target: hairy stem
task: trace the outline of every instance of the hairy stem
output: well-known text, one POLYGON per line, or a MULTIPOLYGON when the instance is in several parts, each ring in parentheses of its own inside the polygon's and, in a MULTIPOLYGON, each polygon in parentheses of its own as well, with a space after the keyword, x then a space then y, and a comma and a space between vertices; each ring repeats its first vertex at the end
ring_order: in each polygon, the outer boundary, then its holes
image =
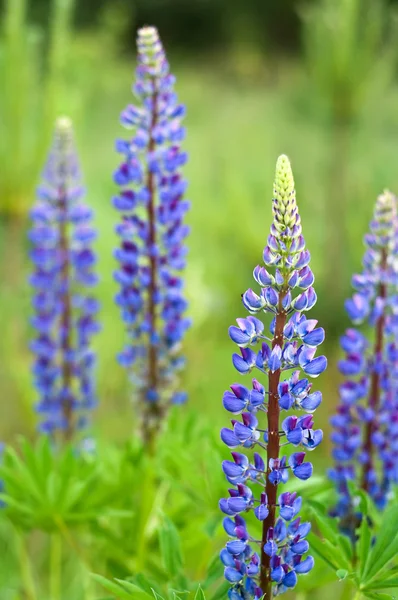
MULTIPOLYGON (((156 332, 156 307, 155 298, 157 286, 157 258, 155 253, 156 235, 156 209, 155 205, 156 197, 156 187, 155 174, 148 168, 147 181, 147 187, 149 195, 148 206, 148 222, 149 228, 148 241, 148 245, 150 256, 150 280, 148 292, 148 313, 150 326, 149 331, 148 354, 148 390, 158 391, 158 359, 156 342, 154 340, 156 332)), ((159 415, 159 403, 156 401, 149 401, 145 399, 147 406, 147 418, 144 419, 144 438, 149 449, 153 449, 154 443, 155 427, 155 423, 159 415)), ((149 134, 148 150, 149 154, 155 150, 155 140, 153 136, 153 132, 157 122, 157 99, 158 95, 155 86, 155 81, 153 80, 155 91, 152 97, 152 117, 149 134)))
POLYGON ((21 579, 21 583, 26 600, 37 600, 36 590, 35 585, 33 572, 29 554, 25 545, 26 536, 18 530, 15 530, 16 546, 18 555, 21 579))
MULTIPOLYGON (((62 409, 66 424, 64 435, 66 441, 70 440, 73 434, 73 415, 71 391, 72 373, 70 358, 72 347, 71 333, 72 325, 72 312, 70 292, 70 253, 68 236, 67 217, 67 197, 66 186, 64 185, 59 188, 59 197, 60 219, 59 225, 61 265, 61 297, 62 311, 60 327, 61 339, 62 390, 67 393, 67 397, 63 398, 62 409)), ((60 170, 62 172, 66 169, 61 163, 60 170)))
POLYGON ((86 556, 81 549, 78 544, 73 537, 68 527, 62 519, 58 517, 54 517, 54 521, 57 526, 60 533, 68 545, 74 552, 79 559, 82 565, 84 565, 89 572, 93 570, 86 556))
POLYGON ((346 581, 343 590, 339 600, 352 600, 355 594, 355 588, 353 587, 353 583, 349 581, 346 581))
MULTIPOLYGON (((365 432, 365 436, 363 446, 363 450, 367 458, 363 466, 361 486, 365 491, 369 492, 369 474, 374 466, 374 446, 372 442, 372 437, 376 427, 375 419, 367 423, 365 432)), ((385 318, 384 307, 383 311, 378 319, 376 325, 376 329, 374 351, 373 355, 376 361, 380 361, 382 357, 384 342, 385 318)), ((371 381, 368 406, 375 411, 378 409, 380 400, 380 374, 379 369, 373 369, 371 381)), ((381 265, 380 265, 382 276, 385 271, 387 264, 387 250, 383 249, 381 255, 381 265)), ((385 282, 380 281, 378 296, 384 300, 386 297, 387 291, 385 282)))
POLYGON ((49 585, 50 591, 50 596, 51 600, 60 600, 61 596, 61 568, 62 552, 61 541, 60 536, 56 533, 52 533, 50 537, 50 571, 49 575, 50 579, 49 585))
MULTIPOLYGON (((267 533, 270 528, 275 526, 276 516, 277 490, 278 486, 272 484, 269 480, 270 469, 269 462, 272 457, 274 459, 279 457, 280 440, 279 429, 279 415, 280 411, 279 404, 278 388, 281 372, 279 368, 276 372, 269 373, 269 393, 268 416, 268 435, 267 458, 267 478, 265 490, 268 499, 269 513, 267 517, 263 522, 261 549, 261 557, 260 586, 263 592, 265 600, 270 600, 272 597, 272 582, 270 576, 270 558, 264 551, 264 546, 267 541, 267 533)), ((275 324, 275 333, 272 342, 272 348, 278 346, 282 348, 283 344, 283 332, 286 321, 286 313, 282 306, 283 299, 287 292, 286 290, 282 290, 279 295, 279 304, 275 324)))

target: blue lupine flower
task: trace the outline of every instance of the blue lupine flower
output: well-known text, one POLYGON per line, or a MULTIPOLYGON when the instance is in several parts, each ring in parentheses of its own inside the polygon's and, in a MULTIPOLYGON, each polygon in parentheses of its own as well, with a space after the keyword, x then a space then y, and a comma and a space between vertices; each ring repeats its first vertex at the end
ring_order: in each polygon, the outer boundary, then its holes
POLYGON ((240 350, 231 357, 236 369, 242 376, 256 370, 268 378, 268 390, 256 379, 252 379, 252 388, 236 383, 223 396, 223 407, 237 417, 231 420, 232 428, 222 428, 221 438, 228 447, 233 448, 232 460, 223 461, 223 470, 229 483, 236 487, 229 489, 229 498, 220 499, 220 509, 228 516, 224 521, 224 527, 231 540, 219 555, 225 567, 225 577, 231 584, 229 600, 244 600, 263 596, 268 599, 296 586, 297 575, 310 572, 314 562, 311 556, 303 557, 309 548, 306 538, 310 529, 310 523, 302 523, 297 516, 301 507, 301 498, 294 492, 278 493, 278 485, 286 483, 290 473, 304 481, 312 475, 312 464, 305 460, 306 452, 318 446, 322 439, 322 431, 314 428, 313 413, 322 401, 321 392, 312 392, 308 377, 315 378, 325 370, 327 362, 324 356, 316 357, 316 347, 324 341, 324 330, 317 326, 317 320, 306 318, 303 312, 311 309, 317 300, 313 287, 314 277, 309 266, 310 254, 305 248, 295 196, 293 177, 287 156, 281 156, 277 163, 273 205, 274 218, 268 242, 263 254, 265 266, 257 266, 252 274, 262 290, 258 293, 250 288, 242 296, 243 305, 253 315, 263 311, 273 316, 270 326, 271 340, 264 335, 264 324, 255 316, 237 319, 237 326, 230 327, 229 334, 240 350), (248 532, 245 521, 241 514, 250 511, 261 522, 262 534, 248 532), (281 446, 293 445, 298 451, 287 456, 280 453, 281 446), (280 411, 300 410, 301 415, 289 414, 280 422, 280 411), (252 448, 257 450, 252 459, 242 452, 252 448), (261 455, 262 450, 267 452, 266 463, 261 455))
POLYGON ((363 272, 353 277, 352 282, 355 293, 345 304, 347 312, 354 325, 370 325, 375 332, 373 346, 365 334, 355 328, 349 328, 341 338, 341 346, 346 356, 339 363, 340 370, 346 379, 340 387, 340 403, 331 421, 333 429, 331 438, 334 445, 333 456, 336 465, 330 472, 331 479, 336 482, 339 498, 333 514, 341 518, 342 527, 352 536, 358 514, 350 497, 347 481, 353 480, 369 493, 378 507, 383 508, 387 501, 391 485, 398 481, 398 464, 396 451, 398 439, 398 405, 397 401, 398 379, 396 341, 397 333, 398 249, 397 242, 398 222, 396 212, 396 198, 387 190, 377 198, 373 219, 370 224, 370 233, 365 236, 366 249, 363 261, 363 272))
POLYGON ((37 193, 38 199, 31 212, 33 225, 29 235, 32 244, 31 259, 35 269, 29 279, 34 290, 33 299, 34 312, 31 321, 37 334, 30 346, 36 357, 33 366, 34 381, 39 397, 36 409, 40 416, 39 430, 52 435, 62 429, 66 438, 70 438, 76 428, 82 428, 86 423, 88 414, 96 405, 97 400, 93 373, 96 357, 91 345, 91 338, 98 330, 97 313, 100 306, 91 292, 97 280, 94 268, 97 260, 91 245, 97 234, 92 226, 92 210, 83 202, 84 190, 81 184, 78 162, 74 147, 71 121, 66 118, 59 118, 56 124, 53 146, 43 173, 43 182, 37 193))
POLYGON ((186 399, 186 394, 178 390, 178 373, 185 364, 180 352, 181 342, 190 323, 185 314, 187 303, 183 295, 183 281, 179 273, 184 269, 186 252, 184 241, 190 230, 183 220, 190 204, 184 197, 187 184, 180 171, 188 156, 180 148, 180 142, 184 139, 185 131, 180 122, 186 112, 173 91, 175 79, 169 72, 169 66, 156 29, 146 26, 138 31, 138 62, 134 92, 140 102, 140 106, 129 105, 121 115, 121 122, 127 129, 133 129, 133 135, 130 139, 117 142, 117 150, 123 155, 123 161, 113 177, 121 189, 112 202, 121 215, 121 222, 115 227, 121 243, 114 253, 119 265, 115 278, 120 287, 116 300, 128 333, 127 344, 118 357, 119 363, 130 370, 132 380, 146 404, 146 414, 144 420, 145 437, 151 438, 158 420, 170 404, 182 404, 186 399))

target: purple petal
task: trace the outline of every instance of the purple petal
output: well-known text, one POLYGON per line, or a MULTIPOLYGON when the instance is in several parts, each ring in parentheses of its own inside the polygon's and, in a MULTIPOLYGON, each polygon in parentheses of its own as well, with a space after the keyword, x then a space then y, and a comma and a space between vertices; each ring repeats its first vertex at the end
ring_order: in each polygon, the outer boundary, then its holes
POLYGON ((312 570, 314 566, 314 560, 312 556, 307 556, 305 560, 302 561, 295 566, 295 572, 301 574, 305 574, 312 570))
POLYGON ((327 360, 325 356, 321 356, 316 358, 304 366, 303 369, 305 373, 314 378, 320 375, 327 367, 327 360))
POLYGON ((233 431, 227 428, 223 428, 220 435, 222 440, 228 447, 232 448, 237 447, 241 445, 239 440, 233 431))
POLYGON ((261 504, 256 507, 254 511, 255 515, 258 520, 262 521, 268 517, 269 511, 268 507, 264 504, 261 504))
POLYGON ((306 462, 294 468, 293 471, 294 475, 298 478, 302 480, 306 480, 311 477, 313 471, 313 467, 311 462, 306 462))

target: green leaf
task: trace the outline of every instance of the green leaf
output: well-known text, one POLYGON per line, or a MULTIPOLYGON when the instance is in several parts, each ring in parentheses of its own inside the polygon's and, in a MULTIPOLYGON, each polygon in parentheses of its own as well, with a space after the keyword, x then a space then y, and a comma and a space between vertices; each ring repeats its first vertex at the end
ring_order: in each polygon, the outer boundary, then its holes
POLYGON ((345 580, 348 575, 349 572, 347 570, 343 569, 340 569, 336 571, 336 575, 340 581, 345 580))
POLYGON ((94 580, 108 591, 115 595, 118 599, 125 600, 130 600, 133 596, 124 590, 117 584, 100 575, 96 574, 90 574, 94 580))
POLYGON ((222 577, 223 567, 219 557, 219 552, 213 556, 207 568, 206 578, 205 578, 204 582, 205 590, 209 588, 215 583, 219 581, 222 577))
POLYGON ((347 536, 339 534, 337 537, 337 541, 339 546, 342 550, 346 556, 347 560, 351 562, 353 554, 353 550, 352 545, 349 540, 347 536))
POLYGON ((398 552, 398 507, 394 507, 384 513, 384 517, 377 535, 376 541, 369 554, 366 567, 363 574, 363 583, 368 582, 374 578, 380 571, 388 567, 389 562, 395 557, 398 552))
POLYGON ((202 588, 200 584, 195 594, 194 600, 206 600, 206 597, 202 588))
POLYGON ((7 507, 11 507, 16 509, 21 513, 26 515, 30 515, 33 514, 32 508, 28 505, 24 505, 23 503, 16 500, 8 494, 6 493, 0 493, 0 501, 4 502, 7 509, 7 507))
POLYGON ((129 592, 131 597, 137 600, 140 599, 144 600, 150 598, 152 599, 152 594, 153 593, 149 594, 133 583, 124 580, 116 579, 115 580, 125 591, 129 592))
MULTIPOLYGON (((48 442, 41 439, 33 446, 26 439, 20 438, 21 452, 17 452, 11 448, 7 448, 0 466, 0 479, 4 479, 5 491, 2 497, 6 504, 4 512, 8 519, 15 525, 24 529, 38 529, 50 532, 58 528, 57 522, 61 521, 69 528, 75 527, 83 523, 90 526, 97 519, 121 519, 122 512, 112 513, 113 506, 117 511, 120 505, 114 482, 110 483, 105 471, 101 466, 97 457, 88 460, 85 456, 76 454, 71 447, 66 447, 56 453, 52 452, 48 442)), ((130 511, 125 511, 126 518, 130 518, 130 511)))
POLYGON ((365 592, 364 596, 370 600, 393 600, 394 597, 392 595, 383 593, 367 594, 365 592))
POLYGON ((40 501, 42 496, 42 492, 39 488, 36 481, 25 471, 24 473, 20 468, 22 464, 19 460, 16 468, 13 466, 9 466, 5 463, 0 466, 0 475, 6 486, 11 485, 20 488, 21 486, 25 486, 25 491, 31 494, 35 499, 40 501))
POLYGON ((388 577, 388 576, 384 579, 380 578, 368 584, 364 589, 367 590, 372 590, 387 589, 394 588, 398 587, 398 578, 396 577, 388 577))
POLYGON ((314 516, 319 529, 321 533, 324 538, 330 541, 336 540, 338 535, 337 528, 335 522, 331 518, 324 514, 324 508, 321 504, 313 500, 308 502, 310 509, 314 516))
POLYGON ((153 594, 155 598, 155 600, 165 600, 164 597, 159 594, 154 590, 152 590, 153 594))
POLYGON ((341 548, 336 543, 333 543, 326 539, 322 540, 314 534, 312 532, 308 537, 311 549, 336 573, 337 570, 344 569, 351 572, 351 564, 346 558, 341 548))
POLYGON ((363 575, 366 571, 369 557, 371 550, 371 544, 372 534, 366 517, 364 516, 362 519, 361 525, 359 531, 359 538, 357 544, 357 550, 359 562, 360 572, 360 582, 362 579, 363 575))
POLYGON ((323 542, 315 535, 311 534, 308 538, 309 540, 310 546, 313 552, 319 556, 329 567, 331 570, 335 571, 339 569, 339 565, 336 564, 333 554, 332 556, 326 547, 325 549, 323 542))
POLYGON ((178 591, 173 589, 169 589, 169 597, 171 593, 172 595, 173 600, 180 600, 187 599, 187 598, 190 593, 189 591, 178 591))
POLYGON ((227 593, 230 586, 225 580, 216 590, 212 595, 211 600, 223 600, 227 597, 227 593))
POLYGON ((170 577, 173 578, 182 570, 183 563, 179 533, 172 522, 168 517, 164 517, 162 524, 159 530, 159 538, 160 548, 163 564, 170 577))
POLYGON ((159 593, 160 593, 160 589, 158 586, 158 584, 149 579, 145 576, 142 574, 138 574, 133 578, 132 582, 136 585, 143 591, 145 592, 152 597, 153 595, 153 590, 155 590, 159 593))

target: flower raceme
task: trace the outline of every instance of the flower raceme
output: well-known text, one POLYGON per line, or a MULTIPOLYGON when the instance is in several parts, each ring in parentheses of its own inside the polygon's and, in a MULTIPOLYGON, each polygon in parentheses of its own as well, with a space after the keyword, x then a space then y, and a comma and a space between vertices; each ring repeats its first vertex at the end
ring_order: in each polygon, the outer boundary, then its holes
POLYGON ((146 406, 144 421, 145 436, 150 437, 168 405, 185 402, 186 394, 178 389, 177 374, 185 364, 180 352, 181 341, 189 325, 189 320, 184 316, 187 306, 183 293, 183 281, 179 273, 184 269, 186 253, 184 240, 190 230, 183 220, 190 204, 184 197, 187 185, 180 172, 188 157, 179 147, 186 133, 180 122, 185 112, 173 91, 175 79, 169 72, 169 67, 156 28, 146 27, 138 31, 138 63, 134 91, 140 102, 139 106, 129 105, 120 116, 123 125, 134 130, 133 138, 118 141, 116 148, 124 157, 113 178, 121 189, 112 202, 122 217, 116 229, 121 244, 114 253, 119 265, 114 277, 121 288, 116 297, 128 334, 128 342, 118 357, 119 363, 130 370, 132 380, 146 406))
POLYGON ((355 509, 349 494, 348 481, 357 482, 372 498, 381 510, 386 504, 391 484, 398 482, 398 408, 397 393, 398 389, 397 304, 398 280, 397 245, 398 223, 396 211, 396 197, 386 190, 377 200, 369 232, 365 237, 366 250, 363 261, 363 271, 351 279, 355 293, 346 303, 346 311, 354 326, 348 329, 340 340, 345 357, 338 365, 345 379, 340 388, 340 402, 336 414, 331 418, 334 465, 330 473, 331 480, 335 481, 339 498, 333 514, 340 517, 342 526, 352 536, 355 520, 355 509), (372 332, 372 341, 360 329, 360 325, 367 325, 372 332))
POLYGON ((97 405, 93 373, 95 354, 91 347, 91 337, 100 329, 96 317, 99 306, 91 290, 98 280, 94 271, 96 258, 91 245, 97 234, 91 224, 93 211, 83 202, 84 190, 81 184, 78 162, 74 147, 72 125, 68 118, 59 118, 56 123, 53 145, 43 175, 43 182, 37 190, 37 201, 31 212, 33 224, 30 234, 32 245, 30 257, 35 268, 29 280, 34 290, 32 324, 37 333, 31 345, 35 358, 33 369, 34 379, 39 398, 36 408, 41 417, 40 431, 53 435, 62 430, 66 439, 70 438, 76 428, 81 428, 86 422, 87 413, 97 405))
POLYGON ((306 460, 306 452, 315 449, 322 440, 322 431, 314 428, 313 413, 322 401, 321 392, 312 391, 309 378, 318 377, 328 364, 324 356, 315 357, 317 346, 324 341, 324 330, 317 326, 317 321, 304 315, 315 305, 314 277, 309 265, 310 255, 305 246, 295 195, 293 176, 288 158, 282 155, 277 161, 273 205, 273 223, 263 255, 265 265, 254 268, 254 279, 260 287, 259 293, 249 289, 242 295, 243 304, 251 315, 237 320, 237 326, 230 327, 229 334, 240 350, 233 355, 233 363, 239 374, 246 375, 255 370, 259 373, 259 379, 253 378, 251 386, 235 383, 223 396, 223 406, 233 415, 231 428, 222 428, 221 439, 232 450, 232 460, 223 461, 223 470, 230 486, 228 498, 221 499, 220 508, 225 515, 224 528, 230 539, 221 553, 226 578, 232 585, 229 594, 230 600, 245 600, 249 597, 269 599, 295 586, 298 575, 311 571, 314 562, 311 556, 304 556, 309 548, 306 538, 311 525, 300 520, 301 498, 294 492, 278 492, 278 485, 287 482, 290 473, 304 481, 312 475, 312 464, 306 460), (250 533, 244 516, 250 512, 261 525, 262 534, 259 541, 255 533, 250 533), (260 312, 271 313, 270 337, 265 334, 264 323, 252 315, 260 312), (284 455, 280 450, 291 446, 294 452, 284 455), (268 379, 267 389, 260 380, 263 375, 268 379), (281 420, 281 413, 287 413, 281 420))

